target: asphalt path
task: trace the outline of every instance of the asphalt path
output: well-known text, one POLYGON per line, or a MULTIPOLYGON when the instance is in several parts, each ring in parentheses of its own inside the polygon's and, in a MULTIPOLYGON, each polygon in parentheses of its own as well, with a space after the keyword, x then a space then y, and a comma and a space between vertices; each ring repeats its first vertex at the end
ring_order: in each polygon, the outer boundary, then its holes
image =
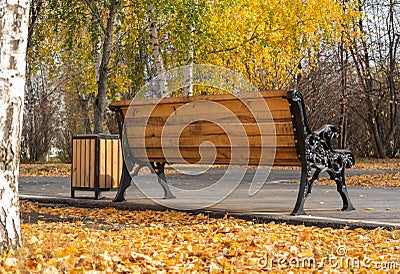
MULTIPOLYGON (((117 192, 113 191, 102 192, 102 199, 94 200, 94 191, 76 191, 74 199, 70 198, 70 177, 21 177, 19 183, 19 190, 20 198, 44 203, 61 204, 98 208, 110 206, 122 209, 156 209, 160 210, 173 209, 205 213, 216 217, 228 214, 238 217, 253 220, 283 222, 297 224, 340 227, 360 227, 371 228, 380 227, 400 229, 400 188, 366 187, 351 186, 347 188, 356 211, 339 211, 342 205, 341 199, 334 186, 316 184, 311 194, 306 200, 305 207, 307 215, 299 216, 290 216, 297 197, 300 173, 298 169, 285 169, 259 170, 249 169, 234 168, 230 170, 223 168, 210 168, 205 173, 203 169, 189 166, 181 166, 167 169, 167 180, 176 199, 163 199, 163 190, 157 182, 156 176, 147 172, 134 177, 132 184, 125 193, 127 201, 118 203, 111 202, 117 192)), ((370 171, 360 170, 348 170, 347 175, 370 174, 394 171, 374 170, 370 171)))

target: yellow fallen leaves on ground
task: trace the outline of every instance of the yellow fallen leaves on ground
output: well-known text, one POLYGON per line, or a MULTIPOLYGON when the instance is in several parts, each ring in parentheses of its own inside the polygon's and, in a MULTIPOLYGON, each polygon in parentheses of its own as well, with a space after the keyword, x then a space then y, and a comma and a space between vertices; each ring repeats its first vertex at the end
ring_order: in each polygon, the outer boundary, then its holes
POLYGON ((42 216, 58 216, 59 221, 48 220, 22 224, 24 247, 16 251, 1 255, 0 272, 45 273, 131 273, 180 273, 185 272, 214 273, 224 272, 229 273, 255 273, 274 270, 278 272, 311 272, 315 270, 346 272, 400 271, 400 231, 351 229, 322 228, 270 223, 260 224, 228 217, 220 219, 174 211, 129 211, 110 209, 87 209, 68 207, 58 208, 40 207, 33 203, 23 202, 20 207, 23 214, 42 216), (64 218, 75 218, 75 222, 66 222, 64 218))
POLYGON ((400 158, 387 158, 383 159, 375 158, 356 158, 356 164, 354 168, 356 169, 373 170, 400 170, 400 158))
MULTIPOLYGON (((346 184, 350 186, 367 186, 373 187, 371 186, 378 187, 400 187, 400 172, 385 172, 387 173, 373 174, 367 174, 350 176, 346 176, 346 184)), ((317 181, 322 184, 327 184, 334 185, 335 183, 334 181, 326 178, 322 178, 317 181)))
POLYGON ((21 164, 20 167, 19 172, 19 176, 26 177, 35 177, 46 176, 63 177, 67 177, 71 175, 71 164, 51 163, 44 163, 42 164, 21 164))

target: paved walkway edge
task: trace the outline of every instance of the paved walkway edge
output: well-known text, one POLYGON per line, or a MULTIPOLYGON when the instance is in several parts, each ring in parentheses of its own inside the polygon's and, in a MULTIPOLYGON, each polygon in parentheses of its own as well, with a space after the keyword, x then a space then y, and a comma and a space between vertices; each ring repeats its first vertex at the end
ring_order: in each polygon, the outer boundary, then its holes
MULTIPOLYGON (((397 224, 382 222, 369 222, 361 220, 353 220, 332 218, 308 216, 309 215, 296 216, 292 216, 284 214, 272 213, 248 212, 236 212, 208 209, 199 210, 191 210, 183 211, 193 214, 203 214, 215 218, 221 218, 228 216, 256 222, 259 223, 267 223, 271 222, 280 223, 285 223, 295 225, 300 225, 322 227, 343 228, 354 229, 356 228, 371 229, 381 228, 391 230, 400 230, 400 226, 397 224)), ((59 198, 40 196, 19 195, 20 200, 27 200, 56 207, 69 206, 87 208, 101 208, 112 207, 121 210, 173 210, 161 205, 155 204, 138 204, 131 202, 113 202, 109 200, 74 199, 70 198, 59 198)))

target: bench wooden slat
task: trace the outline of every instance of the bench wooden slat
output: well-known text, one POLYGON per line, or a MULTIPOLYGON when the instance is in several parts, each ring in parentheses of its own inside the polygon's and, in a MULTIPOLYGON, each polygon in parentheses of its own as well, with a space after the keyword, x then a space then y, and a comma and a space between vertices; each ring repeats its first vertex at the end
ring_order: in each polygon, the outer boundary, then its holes
POLYGON ((128 113, 125 113, 126 119, 141 119, 149 117, 163 117, 164 120, 169 117, 173 119, 180 117, 185 117, 190 116, 192 120, 211 119, 214 121, 221 119, 225 119, 233 116, 237 116, 243 122, 249 119, 255 120, 255 117, 259 123, 271 118, 275 119, 290 118, 291 116, 289 109, 287 100, 281 99, 273 99, 274 102, 264 101, 259 99, 251 102, 247 105, 240 101, 233 101, 229 102, 221 101, 217 103, 213 101, 194 101, 187 104, 182 103, 174 105, 168 104, 164 104, 162 99, 156 106, 140 105, 133 104, 130 108, 128 113), (267 109, 266 103, 271 106, 267 109), (210 113, 212 113, 213 117, 210 117, 210 113), (270 110, 270 114, 268 113, 268 109, 270 110), (244 120, 241 119, 242 116, 244 120))
POLYGON ((286 91, 267 91, 269 92, 251 93, 246 93, 238 94, 238 97, 232 94, 226 94, 210 95, 187 97, 177 97, 158 99, 140 99, 117 101, 112 102, 111 107, 118 108, 122 110, 124 116, 126 116, 128 108, 135 109, 141 108, 147 112, 152 109, 157 105, 154 115, 159 115, 159 113, 171 113, 176 109, 186 104, 198 101, 213 101, 223 105, 232 110, 237 110, 247 108, 243 101, 253 110, 264 110, 264 105, 267 101, 268 106, 271 111, 275 109, 287 109, 286 91), (262 98, 267 99, 266 101, 260 100, 262 98), (238 100, 239 97, 241 101, 238 100))
MULTIPOLYGON (((175 111, 179 110, 183 107, 187 108, 191 107, 195 108, 200 106, 203 102, 206 106, 205 110, 214 111, 210 107, 212 108, 214 104, 210 103, 215 101, 201 101, 197 101, 189 102, 189 105, 182 102, 174 104, 165 104, 164 101, 160 101, 158 105, 142 105, 138 103, 132 103, 130 112, 129 116, 135 117, 136 116, 147 116, 150 114, 153 116, 165 116, 169 115, 175 111)), ((288 104, 287 100, 279 98, 270 99, 267 101, 261 98, 258 98, 253 100, 233 101, 222 101, 218 102, 218 106, 223 106, 230 110, 234 112, 264 111, 264 112, 268 109, 271 111, 280 110, 284 110, 288 108, 288 104)))
MULTIPOLYGON (((295 147, 294 139, 293 136, 229 136, 221 134, 219 135, 209 135, 192 137, 187 135, 183 136, 173 136, 161 138, 159 137, 149 137, 145 139, 146 147, 157 148, 161 149, 163 147, 177 147, 178 145, 182 148, 190 147, 197 147, 202 144, 207 147, 211 144, 203 142, 211 142, 216 147, 267 147, 271 146, 282 147, 295 147)), ((139 143, 144 139, 139 137, 140 138, 128 138, 129 147, 134 147, 141 144, 139 143)))
POLYGON ((245 131, 247 136, 272 135, 288 135, 293 136, 293 126, 291 121, 278 123, 244 123, 240 125, 222 124, 217 125, 210 122, 203 121, 199 121, 183 127, 180 125, 174 125, 162 127, 148 124, 143 135, 143 128, 135 125, 127 124, 126 129, 127 136, 132 138, 139 137, 160 137, 163 133, 163 136, 175 136, 181 131, 181 136, 189 135, 197 136, 221 134, 226 134, 226 130, 229 134, 229 136, 243 136, 243 128, 245 131))
MULTIPOLYGON (((201 120, 208 121, 213 121, 214 123, 227 121, 231 122, 235 121, 233 118, 232 114, 226 113, 216 113, 211 111, 207 113, 206 112, 202 113, 197 112, 191 115, 175 115, 173 114, 165 116, 155 116, 127 117, 126 120, 126 125, 133 125, 138 124, 144 126, 144 122, 151 126, 162 126, 168 122, 168 125, 177 125, 182 124, 187 125, 193 122, 201 120), (213 113, 212 117, 210 117, 210 113, 213 113)), ((241 123, 266 123, 291 121, 291 115, 289 109, 285 110, 278 110, 271 112, 272 116, 267 115, 261 112, 257 112, 253 114, 248 112, 236 112, 234 117, 238 119, 241 123)))
MULTIPOLYGON (((276 148, 272 148, 264 147, 265 148, 255 147, 246 148, 238 147, 234 150, 239 152, 243 155, 248 151, 250 151, 251 156, 255 156, 252 158, 260 158, 262 149, 265 154, 271 153, 275 152, 275 157, 284 159, 288 159, 292 157, 297 157, 296 149, 291 147, 276 148)), ((136 152, 135 157, 140 159, 144 159, 146 154, 142 153, 149 153, 149 157, 163 158, 164 153, 173 155, 173 153, 178 152, 177 148, 165 147, 161 151, 159 147, 152 148, 147 146, 146 150, 139 148, 130 148, 131 151, 136 152)), ((189 157, 194 154, 196 159, 200 156, 198 147, 192 147, 192 148, 179 149, 180 154, 181 152, 185 157, 189 157)), ((226 155, 231 153, 231 148, 218 147, 217 150, 219 153, 226 155)), ((210 152, 215 151, 212 147, 202 147, 201 149, 205 152, 210 152)))
MULTIPOLYGON (((225 158, 218 158, 214 161, 219 163, 215 165, 235 165, 262 166, 267 166, 271 164, 270 160, 267 165, 262 163, 257 159, 250 159, 250 161, 245 160, 236 162, 230 162, 230 160, 225 158)), ((279 159, 275 158, 273 162, 273 166, 286 166, 297 167, 301 166, 301 163, 296 159, 279 159)), ((204 163, 199 163, 199 159, 198 158, 192 159, 184 158, 188 160, 186 161, 188 162, 183 163, 182 162, 181 158, 174 159, 174 158, 169 159, 169 160, 168 164, 202 164, 204 163)), ((166 158, 157 158, 153 157, 152 160, 155 162, 166 162, 166 158)))
MULTIPOLYGON (((182 158, 187 161, 193 163, 199 162, 201 158, 200 153, 198 148, 186 148, 182 149, 172 148, 163 148, 163 151, 159 148, 152 148, 148 147, 146 150, 135 148, 130 149, 137 159, 143 161, 150 159, 154 161, 166 162, 166 154, 169 163, 183 163, 182 158)), ((264 161, 261 161, 261 164, 270 164, 273 159, 273 152, 275 152, 274 164, 280 163, 281 164, 287 162, 292 163, 289 165, 300 165, 295 148, 276 148, 275 151, 271 148, 263 148, 264 157, 264 161)), ((250 149, 244 148, 233 148, 236 153, 235 159, 240 161, 240 164, 246 164, 255 165, 260 164, 261 148, 251 147, 250 149)), ((216 148, 217 155, 215 163, 220 164, 226 164, 230 163, 232 150, 229 148, 216 148)), ((209 147, 201 147, 202 151, 207 155, 214 155, 215 150, 209 147)))
MULTIPOLYGON (((215 101, 215 102, 222 101, 234 101, 238 100, 238 97, 243 100, 246 99, 258 98, 261 96, 266 99, 281 98, 285 98, 287 94, 287 91, 281 90, 274 91, 254 92, 239 93, 236 96, 232 94, 224 94, 208 95, 196 96, 184 97, 180 97, 162 98, 163 104, 172 104, 183 103, 185 104, 191 102, 200 100, 215 101)), ((137 99, 133 100, 129 100, 113 101, 110 106, 118 108, 124 108, 128 107, 131 103, 141 105, 154 105, 158 103, 161 99, 137 99)))

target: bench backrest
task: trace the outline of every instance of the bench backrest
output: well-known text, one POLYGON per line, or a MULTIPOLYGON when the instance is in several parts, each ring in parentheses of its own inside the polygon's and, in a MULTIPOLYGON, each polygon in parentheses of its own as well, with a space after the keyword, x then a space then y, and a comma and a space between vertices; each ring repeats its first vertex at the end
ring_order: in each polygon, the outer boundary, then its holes
POLYGON ((130 152, 137 159, 143 161, 177 163, 228 164, 271 165, 269 164, 297 166, 301 164, 297 155, 291 114, 286 91, 268 91, 258 93, 226 94, 156 99, 140 99, 112 102, 111 108, 121 111, 125 120, 125 131, 130 152))

